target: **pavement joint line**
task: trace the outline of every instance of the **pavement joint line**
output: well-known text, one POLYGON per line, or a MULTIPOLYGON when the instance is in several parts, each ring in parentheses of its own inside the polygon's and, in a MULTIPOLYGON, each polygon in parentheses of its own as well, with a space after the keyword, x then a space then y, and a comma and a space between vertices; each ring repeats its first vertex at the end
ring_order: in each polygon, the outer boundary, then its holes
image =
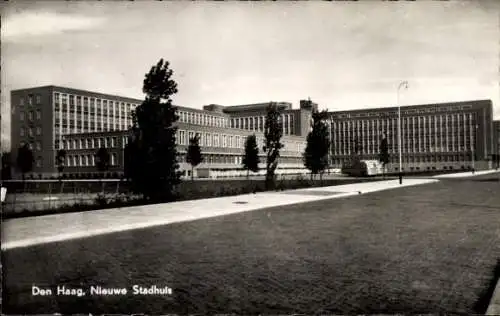
MULTIPOLYGON (((440 181, 437 179, 407 179, 400 185, 398 180, 380 181, 340 185, 345 190, 341 189, 339 194, 323 196, 301 195, 289 195, 285 198, 281 192, 266 192, 244 195, 150 205, 121 208, 120 210, 110 209, 73 213, 61 214, 15 219, 2 223, 2 241, 1 249, 5 250, 95 236, 100 235, 190 221, 234 214, 268 208, 355 196, 368 193, 417 185, 435 183, 440 181), (26 233, 26 228, 30 223, 39 227, 31 227, 26 234, 36 232, 41 236, 26 238, 22 236, 16 238, 15 233, 23 234, 23 227, 26 233), (234 204, 235 201, 247 201, 250 203, 240 204, 234 204), (11 232, 14 236, 10 242, 7 237, 11 232), (60 227, 50 227, 50 224, 56 222, 60 227), (103 226, 111 221, 116 225, 113 226, 103 226), (259 204, 251 203, 258 198, 259 204), (225 205, 220 205, 223 200, 225 205), (93 229, 87 229, 90 225, 93 229), (57 235, 52 233, 58 231, 57 235)), ((321 191, 328 189, 339 191, 339 185, 335 186, 314 188, 321 191)))

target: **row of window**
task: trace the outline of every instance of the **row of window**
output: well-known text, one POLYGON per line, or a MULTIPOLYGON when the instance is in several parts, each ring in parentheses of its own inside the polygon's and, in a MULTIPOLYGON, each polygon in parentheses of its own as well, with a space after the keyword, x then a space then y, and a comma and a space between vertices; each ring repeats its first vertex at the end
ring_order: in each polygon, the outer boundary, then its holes
MULTIPOLYGON (((452 148, 444 146, 426 146, 425 148, 419 147, 402 146, 402 153, 408 154, 421 153, 447 152, 452 153, 467 153, 475 150, 473 146, 458 146, 452 149, 452 148)), ((350 155, 356 151, 355 146, 344 146, 342 145, 338 148, 334 149, 334 155, 350 155)), ((376 154, 380 152, 379 146, 372 146, 364 147, 360 145, 357 152, 361 154, 376 154)), ((390 147, 388 150, 389 153, 398 153, 400 150, 396 147, 390 147)))
POLYGON ((126 113, 128 114, 140 104, 138 104, 120 101, 104 99, 70 94, 54 93, 54 105, 57 110, 61 104, 62 108, 74 109, 75 105, 78 112, 93 112, 94 109, 100 113, 101 110, 108 113, 126 113), (69 104, 69 108, 67 107, 69 104))
MULTIPOLYGON (((429 127, 446 126, 462 126, 475 125, 475 115, 472 113, 457 113, 453 114, 449 114, 426 116, 404 117, 401 121, 402 129, 407 129, 409 126, 414 127, 421 126, 425 129, 429 129, 429 127)), ((346 130, 363 129, 374 130, 387 129, 393 126, 397 128, 398 124, 398 118, 383 118, 381 119, 369 119, 342 121, 338 121, 334 120, 332 123, 333 130, 339 130, 343 131, 346 130)))
POLYGON ((74 128, 79 129, 87 128, 92 131, 109 130, 124 130, 132 125, 132 119, 130 116, 126 119, 116 118, 112 117, 96 116, 83 116, 79 115, 69 116, 60 115, 60 113, 56 111, 55 115, 54 126, 57 129, 61 128, 63 129, 67 128, 74 129, 74 128))
MULTIPOLYGON (((453 162, 472 162, 472 155, 433 155, 431 156, 424 156, 420 157, 418 156, 414 157, 402 156, 402 163, 406 164, 419 163, 430 163, 453 162)), ((349 163, 351 158, 341 158, 339 159, 333 159, 333 164, 340 165, 344 163, 349 163)), ((395 156, 391 156, 389 160, 390 163, 399 163, 399 157, 395 156)))
MULTIPOLYGON (((242 162, 242 158, 241 156, 219 155, 208 154, 204 154, 203 157, 203 163, 209 164, 214 163, 225 163, 236 164, 240 165, 242 162)), ((187 156, 182 154, 177 157, 177 161, 180 163, 187 163, 186 157, 187 156)))
MULTIPOLYGON (((27 143, 30 150, 35 151, 33 150, 40 151, 42 150, 42 144, 38 141, 34 143, 36 145, 32 145, 34 144, 30 142, 27 143)), ((26 143, 23 141, 20 142, 20 147, 23 147, 26 143)))
POLYGON ((106 111, 99 108, 95 110, 92 108, 89 112, 88 108, 82 107, 75 107, 75 108, 55 106, 55 112, 63 115, 61 116, 76 116, 83 115, 92 117, 97 116, 104 116, 117 118, 131 118, 131 112, 125 112, 125 110, 121 111, 120 110, 114 111, 108 108, 106 111))
MULTIPOLYGON (((31 111, 27 112, 29 121, 33 121, 36 113, 36 120, 41 120, 41 111, 39 110, 35 110, 37 111, 31 111)), ((25 121, 26 114, 24 111, 20 111, 20 121, 25 121)))
POLYGON ((98 122, 99 123, 91 122, 77 122, 77 124, 64 124, 60 125, 59 123, 55 123, 54 126, 56 133, 62 134, 77 133, 96 132, 107 131, 111 131, 126 130, 131 126, 124 123, 120 124, 110 124, 98 122))
POLYGON ((219 116, 208 114, 194 112, 180 111, 178 113, 179 118, 179 122, 199 125, 225 128, 229 127, 229 121, 227 117, 219 116))
MULTIPOLYGON (((114 148, 118 146, 117 140, 119 139, 115 136, 110 137, 100 137, 72 139, 62 140, 62 149, 70 150, 75 149, 96 149, 104 147, 105 148, 114 148)), ((122 136, 122 147, 124 148, 128 140, 126 136, 122 136)), ((56 140, 56 144, 55 145, 57 150, 60 143, 56 140)))
MULTIPOLYGON (((230 118, 208 114, 193 112, 179 111, 179 122, 207 126, 226 128, 236 128, 264 132, 265 116, 230 118)), ((294 134, 294 116, 291 114, 281 114, 281 121, 283 124, 283 131, 284 135, 290 135, 294 134)))
MULTIPOLYGON (((29 94, 27 97, 27 104, 31 106, 34 105, 34 101, 35 101, 37 105, 41 104, 41 95, 37 94, 29 94)), ((22 106, 26 105, 25 104, 25 100, 24 97, 20 97, 19 101, 19 105, 22 106)))
MULTIPOLYGON (((475 135, 468 137, 457 135, 454 137, 433 137, 435 136, 416 138, 410 138, 406 137, 402 138, 402 142, 401 146, 403 152, 435 152, 439 151, 446 152, 462 152, 466 150, 472 150, 475 144, 475 135)), ((378 152, 380 147, 380 139, 370 140, 364 138, 354 139, 343 139, 340 142, 334 138, 333 142, 333 146, 335 154, 349 154, 351 148, 354 148, 358 144, 360 153, 370 154, 378 152)), ((397 139, 389 138, 388 142, 389 152, 397 152, 399 147, 397 139)))
MULTIPOLYGON (((241 165, 243 157, 241 156, 228 155, 212 154, 203 154, 203 163, 208 164, 232 164, 241 165)), ((301 163, 303 158, 299 157, 278 157, 279 161, 282 163, 301 163)), ((186 155, 182 154, 178 154, 177 161, 180 163, 187 163, 186 159, 186 155)))
MULTIPOLYGON (((195 136, 199 136, 199 145, 203 147, 211 147, 234 148, 244 148, 246 139, 246 136, 236 135, 230 135, 215 133, 210 133, 180 130, 177 130, 176 139, 176 143, 180 145, 189 145, 189 140, 195 136)), ((284 145, 283 150, 286 151, 292 151, 303 152, 305 148, 305 142, 296 142, 281 140, 284 145)), ((263 136, 256 136, 257 144, 259 150, 262 150, 265 140, 263 136)))
POLYGON ((21 127, 20 132, 20 136, 22 137, 26 136, 33 137, 36 132, 36 135, 41 135, 42 133, 42 129, 39 125, 35 128, 31 127, 27 128, 21 127))
MULTIPOLYGON (((430 108, 410 109, 401 109, 401 115, 423 114, 427 113, 446 112, 457 111, 472 109, 472 105, 468 104, 469 105, 461 105, 447 106, 439 105, 435 107, 430 108)), ((393 116, 398 114, 398 111, 394 111, 382 112, 377 111, 377 112, 366 113, 366 112, 351 113, 347 113, 337 114, 336 117, 341 118, 362 117, 366 117, 370 116, 377 117, 393 116)))
MULTIPOLYGON (((96 157, 93 155, 68 155, 65 160, 64 165, 68 167, 79 167, 96 166, 96 157)), ((116 166, 118 162, 116 153, 111 153, 110 158, 110 165, 112 166, 116 166)))
MULTIPOLYGON (((265 125, 265 116, 257 116, 253 117, 230 118, 230 128, 236 128, 248 130, 257 131, 263 132, 265 125)), ((282 125, 284 135, 292 135, 295 133, 294 118, 294 114, 281 114, 280 118, 281 118, 280 122, 282 125)))
MULTIPOLYGON (((457 143, 453 147, 448 144, 446 145, 437 145, 433 143, 429 144, 425 144, 424 146, 418 144, 412 143, 410 144, 403 144, 401 147, 403 153, 421 153, 444 152, 469 152, 474 150, 474 144, 467 143, 466 145, 461 145, 457 143)), ((352 144, 347 144, 343 143, 336 146, 334 144, 334 154, 341 155, 349 155, 355 151, 356 146, 352 144)), ((380 150, 380 145, 376 144, 372 145, 372 144, 367 145, 359 144, 357 151, 362 154, 377 154, 380 150)), ((391 153, 395 153, 399 152, 398 146, 393 144, 393 146, 389 145, 388 152, 391 153)))
POLYGON ((54 116, 56 121, 63 120, 74 120, 105 121, 132 121, 132 115, 113 115, 94 113, 90 113, 70 112, 60 111, 56 110, 54 116))

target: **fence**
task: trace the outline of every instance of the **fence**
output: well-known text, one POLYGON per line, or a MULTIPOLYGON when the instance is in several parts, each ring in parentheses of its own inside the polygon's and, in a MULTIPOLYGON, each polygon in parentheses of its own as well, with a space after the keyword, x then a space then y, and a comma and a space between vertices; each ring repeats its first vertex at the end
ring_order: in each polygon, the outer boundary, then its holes
POLYGON ((116 180, 99 181, 91 180, 69 180, 65 181, 37 180, 31 181, 6 181, 1 185, 7 188, 7 192, 4 203, 2 203, 2 214, 30 211, 39 211, 69 207, 76 204, 94 204, 100 195, 107 199, 128 193, 128 183, 116 180))

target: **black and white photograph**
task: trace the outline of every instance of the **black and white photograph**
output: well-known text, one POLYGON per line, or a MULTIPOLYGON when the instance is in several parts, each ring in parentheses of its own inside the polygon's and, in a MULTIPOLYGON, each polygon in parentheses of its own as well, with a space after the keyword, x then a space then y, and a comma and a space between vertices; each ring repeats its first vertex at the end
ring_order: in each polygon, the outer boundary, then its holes
POLYGON ((455 314, 500 315, 500 0, 336 1, 66 1, 20 0, 1 2, 1 123, 0 127, 1 269, 1 314, 10 315, 348 315, 455 314))

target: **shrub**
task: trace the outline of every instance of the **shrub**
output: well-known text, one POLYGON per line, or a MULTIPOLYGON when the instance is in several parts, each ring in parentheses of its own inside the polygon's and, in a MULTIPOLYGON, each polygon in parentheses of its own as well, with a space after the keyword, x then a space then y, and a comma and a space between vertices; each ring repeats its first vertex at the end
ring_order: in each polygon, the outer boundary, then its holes
POLYGON ((108 203, 108 201, 104 193, 99 193, 96 198, 95 201, 96 205, 101 206, 106 206, 108 203))
POLYGON ((285 190, 287 186, 283 180, 281 180, 281 182, 280 180, 276 186, 276 190, 278 191, 282 191, 285 190))

